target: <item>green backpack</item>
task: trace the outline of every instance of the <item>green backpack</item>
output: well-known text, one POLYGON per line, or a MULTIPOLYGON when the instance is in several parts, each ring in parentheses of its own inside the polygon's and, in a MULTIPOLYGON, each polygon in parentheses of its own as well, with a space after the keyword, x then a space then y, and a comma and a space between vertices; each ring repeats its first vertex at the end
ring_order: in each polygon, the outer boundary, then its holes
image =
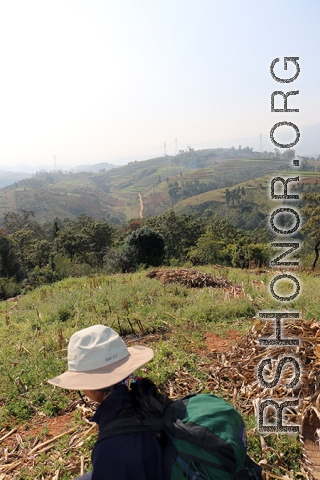
POLYGON ((167 480, 250 480, 262 480, 262 469, 246 455, 246 435, 245 426, 241 416, 230 404, 212 394, 192 394, 175 401, 164 409, 154 398, 150 396, 150 403, 159 410, 159 415, 147 417, 142 421, 136 417, 124 414, 109 423, 99 434, 98 442, 106 438, 119 434, 146 431, 164 431, 167 440, 164 455, 164 469, 167 480))

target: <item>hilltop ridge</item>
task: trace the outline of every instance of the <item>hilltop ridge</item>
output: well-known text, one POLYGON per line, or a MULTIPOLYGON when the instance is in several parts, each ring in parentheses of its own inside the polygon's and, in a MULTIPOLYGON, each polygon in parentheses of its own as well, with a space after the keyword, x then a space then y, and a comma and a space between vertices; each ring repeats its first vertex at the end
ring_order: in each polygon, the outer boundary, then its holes
POLYGON ((275 157, 271 154, 260 155, 247 147, 243 149, 211 149, 195 151, 191 149, 181 152, 176 156, 166 156, 138 162, 131 162, 127 165, 109 169, 100 168, 96 171, 89 172, 61 171, 41 171, 29 178, 21 180, 0 190, 0 221, 7 211, 17 212, 21 209, 34 211, 36 220, 42 222, 49 221, 56 217, 65 218, 74 218, 81 213, 85 213, 95 218, 104 218, 114 223, 121 223, 133 218, 159 215, 178 204, 180 209, 186 201, 191 206, 194 198, 197 205, 199 195, 220 190, 232 187, 240 183, 290 168, 287 159, 275 157))

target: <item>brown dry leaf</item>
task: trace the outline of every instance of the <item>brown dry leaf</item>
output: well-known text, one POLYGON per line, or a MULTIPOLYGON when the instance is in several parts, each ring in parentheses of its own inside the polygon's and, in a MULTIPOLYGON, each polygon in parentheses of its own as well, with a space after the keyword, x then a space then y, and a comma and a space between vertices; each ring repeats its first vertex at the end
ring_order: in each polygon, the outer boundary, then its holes
MULTIPOLYGON (((258 338, 274 338, 274 322, 257 320, 252 327, 233 347, 222 352, 210 351, 206 356, 211 359, 211 363, 206 361, 199 364, 199 369, 207 374, 208 378, 207 385, 212 391, 219 389, 228 393, 229 397, 237 400, 244 414, 257 413, 257 401, 272 397, 279 400, 289 397, 300 398, 300 408, 288 411, 286 418, 289 423, 302 425, 307 414, 311 412, 314 418, 320 421, 320 396, 319 392, 320 384, 320 346, 317 341, 320 330, 320 324, 302 319, 284 319, 282 327, 282 338, 299 338, 300 342, 299 346, 286 346, 268 348, 260 345, 258 338), (293 377, 293 368, 284 368, 278 385, 272 389, 263 388, 257 378, 257 367, 264 358, 272 358, 271 377, 273 377, 278 359, 291 354, 299 359, 302 368, 300 384, 289 391, 285 386, 293 377)), ((305 450, 303 465, 306 473, 301 474, 308 479, 320 478, 313 475, 318 467, 320 472, 320 447, 315 443, 317 426, 314 422, 310 427, 313 432, 313 443, 317 447, 318 457, 310 456, 310 452, 305 450)), ((278 477, 270 473, 270 466, 266 465, 267 478, 290 478, 290 472, 285 472, 285 476, 278 477)), ((301 436, 302 444, 306 440, 301 436)))
POLYGON ((234 296, 238 296, 243 293, 243 284, 239 285, 234 285, 228 280, 222 277, 218 277, 198 271, 189 269, 179 268, 181 269, 164 270, 160 268, 148 272, 146 275, 149 278, 155 278, 162 281, 163 284, 172 283, 179 283, 187 286, 193 288, 213 287, 229 289, 228 294, 234 296))

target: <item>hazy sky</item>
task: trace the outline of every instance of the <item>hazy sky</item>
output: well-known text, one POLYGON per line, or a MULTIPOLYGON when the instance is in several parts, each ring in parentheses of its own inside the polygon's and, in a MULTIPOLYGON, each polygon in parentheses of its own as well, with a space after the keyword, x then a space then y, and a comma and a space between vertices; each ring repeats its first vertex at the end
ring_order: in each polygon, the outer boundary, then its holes
MULTIPOLYGON (((123 156, 162 156, 165 141, 168 154, 175 154, 175 138, 180 150, 189 145, 196 149, 222 145, 223 141, 246 137, 256 137, 254 148, 258 149, 260 132, 266 139, 273 124, 284 120, 293 121, 298 126, 320 123, 319 0, 99 0, 11 0, 1 2, 0 13, 1 74, 0 123, 1 129, 0 166, 20 163, 41 164, 52 168, 54 154, 58 165, 100 162, 121 163, 123 156), (269 72, 271 61, 278 56, 281 60, 274 72, 284 76, 283 56, 300 57, 301 73, 295 83, 281 84, 274 81, 269 72), (300 113, 270 113, 270 95, 275 90, 300 90, 300 95, 288 97, 288 108, 300 108, 300 113)), ((285 73, 289 77, 295 73, 294 65, 285 73)))

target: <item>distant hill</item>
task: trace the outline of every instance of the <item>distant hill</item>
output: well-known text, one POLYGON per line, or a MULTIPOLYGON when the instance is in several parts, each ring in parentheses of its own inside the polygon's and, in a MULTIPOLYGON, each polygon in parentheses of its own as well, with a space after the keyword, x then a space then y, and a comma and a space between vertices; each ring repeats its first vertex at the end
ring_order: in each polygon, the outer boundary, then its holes
MULTIPOLYGON (((300 132, 300 138, 298 143, 293 148, 297 155, 317 158, 320 154, 320 123, 308 125, 300 125, 297 118, 297 125, 300 132)), ((220 146, 240 145, 244 146, 245 145, 253 146, 255 150, 259 148, 260 138, 258 135, 254 137, 250 136, 237 138, 231 138, 219 142, 220 146)), ((290 129, 290 134, 282 132, 280 127, 276 132, 275 137, 280 143, 282 142, 285 144, 295 140, 295 133, 290 129)), ((262 135, 263 151, 274 152, 275 147, 270 138, 270 132, 264 132, 262 135)))
POLYGON ((26 178, 30 178, 31 174, 24 172, 13 172, 0 170, 0 188, 2 188, 8 185, 14 184, 14 183, 24 179, 26 178))
POLYGON ((0 190, 0 221, 6 211, 18 211, 22 208, 34 211, 38 221, 42 222, 49 221, 56 217, 67 218, 74 218, 80 214, 85 213, 95 218, 104 218, 115 223, 120 223, 133 218, 159 215, 168 209, 174 207, 181 211, 189 209, 201 214, 201 209, 195 208, 199 203, 199 196, 206 195, 215 202, 223 197, 223 190, 278 171, 285 170, 289 167, 288 161, 270 156, 263 157, 249 149, 220 149, 195 150, 189 149, 172 158, 168 156, 137 162, 132 162, 127 165, 106 170, 105 163, 94 165, 98 171, 84 172, 42 171, 31 177, 17 182, 0 190))
POLYGON ((117 168, 116 165, 110 164, 107 162, 103 162, 101 163, 96 164, 90 165, 92 164, 81 165, 74 167, 71 168, 71 171, 75 173, 82 172, 93 172, 97 173, 103 171, 109 170, 113 168, 117 168))
MULTIPOLYGON (((42 166, 33 166, 22 164, 23 165, 18 165, 7 168, 5 167, 0 167, 3 170, 0 170, 0 188, 12 185, 24 179, 28 179, 34 174, 41 171, 50 172, 51 170, 46 167, 42 166)), ((89 164, 76 166, 68 169, 76 173, 81 172, 95 172, 106 171, 116 167, 115 165, 105 162, 91 165, 89 164)))

